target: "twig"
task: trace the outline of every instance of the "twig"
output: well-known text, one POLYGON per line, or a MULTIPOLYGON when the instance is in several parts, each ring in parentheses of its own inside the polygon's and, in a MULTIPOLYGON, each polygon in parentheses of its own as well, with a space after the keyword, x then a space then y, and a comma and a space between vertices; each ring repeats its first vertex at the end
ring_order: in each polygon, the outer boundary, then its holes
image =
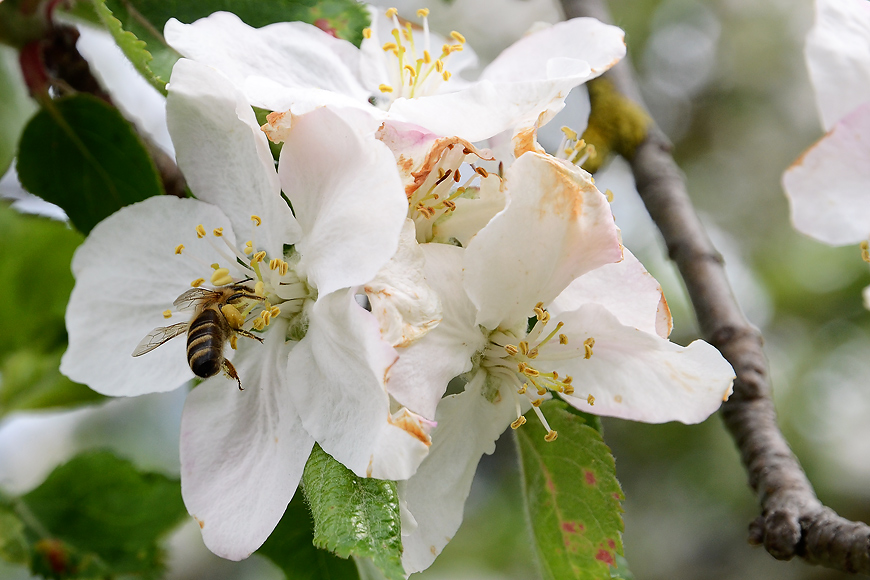
MULTIPOLYGON (((842 518, 821 503, 778 427, 771 392, 768 364, 763 350, 761 333, 748 322, 735 299, 725 274, 722 259, 711 243, 692 206, 682 174, 670 154, 671 144, 655 123, 649 125, 646 137, 633 151, 621 152, 631 164, 637 189, 666 243, 670 257, 677 265, 685 283, 704 338, 719 349, 738 374, 732 397, 721 407, 721 415, 739 450, 752 488, 756 492, 762 512, 749 526, 749 542, 764 545, 772 556, 785 561, 797 555, 808 562, 843 571, 870 575, 870 526, 842 518)), ((626 59, 611 70, 602 82, 611 82, 616 91, 640 107, 644 107, 630 62, 626 59)), ((605 22, 612 21, 603 0, 561 0, 567 17, 590 16, 605 22)))

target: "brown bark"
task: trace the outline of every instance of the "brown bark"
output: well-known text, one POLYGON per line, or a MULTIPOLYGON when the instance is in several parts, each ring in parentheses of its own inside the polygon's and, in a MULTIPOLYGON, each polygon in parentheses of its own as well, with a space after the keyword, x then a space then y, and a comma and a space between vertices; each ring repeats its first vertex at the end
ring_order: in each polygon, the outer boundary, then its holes
MULTIPOLYGON (((670 258, 676 263, 687 288, 703 337, 720 350, 736 371, 734 393, 721 409, 721 415, 739 450, 752 488, 757 496, 762 513, 749 525, 749 542, 763 545, 772 556, 783 561, 798 556, 810 563, 848 572, 870 574, 870 526, 842 518, 819 501, 807 477, 778 427, 772 398, 768 364, 764 353, 761 333, 748 322, 736 301, 726 277, 721 257, 711 243, 692 206, 682 174, 670 154, 671 144, 658 127, 652 123, 645 138, 628 157, 640 196, 665 240, 670 258)), ((605 75, 619 93, 645 109, 630 63, 627 58, 605 75)), ((592 16, 607 23, 611 21, 604 0, 561 0, 567 17, 592 16)))

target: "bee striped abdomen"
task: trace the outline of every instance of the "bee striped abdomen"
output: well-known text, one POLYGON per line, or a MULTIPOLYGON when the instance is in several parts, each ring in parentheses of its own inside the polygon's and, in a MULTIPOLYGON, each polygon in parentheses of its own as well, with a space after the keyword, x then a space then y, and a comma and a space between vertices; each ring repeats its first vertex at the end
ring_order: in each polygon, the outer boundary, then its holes
POLYGON ((205 378, 215 375, 220 370, 223 359, 222 352, 224 341, 225 331, 223 327, 226 323, 222 314, 213 309, 209 308, 203 311, 192 321, 188 332, 187 347, 187 358, 192 371, 198 376, 205 378))

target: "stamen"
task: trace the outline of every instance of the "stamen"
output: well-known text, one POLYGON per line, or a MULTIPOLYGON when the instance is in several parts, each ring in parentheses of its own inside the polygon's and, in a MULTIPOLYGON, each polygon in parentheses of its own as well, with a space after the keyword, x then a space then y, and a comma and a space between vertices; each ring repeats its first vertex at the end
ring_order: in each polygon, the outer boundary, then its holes
POLYGON ((197 237, 201 239, 205 237, 206 233, 204 226, 200 224, 195 228, 197 236, 197 237))
POLYGON ((379 86, 379 90, 383 93, 392 93, 394 88, 389 85, 385 84, 380 84, 379 86))
POLYGON ((554 441, 558 435, 556 431, 552 430, 538 406, 533 406, 533 409, 544 427, 547 431, 547 435, 545 437, 545 441, 550 442, 554 441))
POLYGON ((587 359, 591 358, 593 351, 593 347, 595 343, 595 339, 592 337, 588 337, 583 343, 585 351, 584 358, 587 359))
POLYGON ((372 35, 372 29, 370 28, 364 28, 362 32, 365 39, 370 39, 372 35))
POLYGON ((392 7, 387 10, 385 14, 387 18, 391 18, 395 17, 398 13, 398 9, 394 7, 392 7))
POLYGON ((175 249, 175 254, 178 255, 182 254, 183 248, 184 250, 184 246, 183 244, 179 244, 175 249))
POLYGON ((587 396, 587 403, 591 406, 593 406, 595 401, 595 397, 591 394, 587 396))
POLYGON ((245 248, 243 250, 244 254, 249 255, 253 252, 253 241, 251 240, 246 242, 245 248))
POLYGON ((456 31, 451 31, 450 36, 459 43, 461 44, 465 44, 466 40, 464 36, 460 33, 456 31))
POLYGON ((515 430, 519 428, 521 426, 526 423, 526 420, 524 416, 520 415, 515 421, 510 424, 511 428, 515 430))
POLYGON ((170 310, 166 310, 163 312, 163 316, 165 319, 169 319, 172 315, 171 311, 170 310))
POLYGON ((257 215, 251 215, 251 219, 254 224, 255 228, 261 225, 262 221, 262 219, 257 215))
POLYGON ((870 263, 870 242, 866 241, 862 241, 860 245, 862 259, 866 262, 870 263))
POLYGON ((221 237, 223 234, 223 228, 215 228, 213 231, 213 235, 216 237, 221 237))
POLYGON ((568 337, 564 334, 559 334, 559 344, 562 345, 567 345, 568 343, 568 337))
POLYGON ((427 8, 420 8, 422 9, 418 9, 416 14, 418 18, 423 18, 427 17, 430 13, 429 9, 427 8))
POLYGON ((202 278, 198 278, 190 283, 191 287, 198 287, 202 285, 205 281, 206 280, 202 278))
POLYGON ((264 251, 259 251, 252 256, 251 261, 252 264, 262 262, 266 256, 266 252, 264 251))
MULTIPOLYGON (((607 199, 609 203, 612 203, 614 199, 614 195, 612 191, 610 189, 606 189, 606 191, 604 192, 607 199)), ((864 260, 866 261, 870 261, 870 260, 864 260)))
POLYGON ((233 283, 233 278, 229 276, 229 270, 226 268, 219 268, 211 275, 211 281, 213 285, 217 286, 221 286, 233 283))

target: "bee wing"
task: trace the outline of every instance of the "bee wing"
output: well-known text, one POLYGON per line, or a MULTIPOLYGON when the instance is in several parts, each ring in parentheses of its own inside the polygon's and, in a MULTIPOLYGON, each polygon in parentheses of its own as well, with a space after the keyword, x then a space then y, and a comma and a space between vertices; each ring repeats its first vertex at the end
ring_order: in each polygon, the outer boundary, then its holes
POLYGON ((182 310, 190 308, 205 300, 212 299, 216 293, 215 291, 205 288, 195 287, 186 291, 177 298, 176 299, 173 304, 178 310, 182 310))
POLYGON ((142 339, 133 352, 131 356, 137 357, 149 352, 182 333, 186 332, 188 326, 188 322, 182 322, 170 326, 154 328, 146 337, 142 339))

